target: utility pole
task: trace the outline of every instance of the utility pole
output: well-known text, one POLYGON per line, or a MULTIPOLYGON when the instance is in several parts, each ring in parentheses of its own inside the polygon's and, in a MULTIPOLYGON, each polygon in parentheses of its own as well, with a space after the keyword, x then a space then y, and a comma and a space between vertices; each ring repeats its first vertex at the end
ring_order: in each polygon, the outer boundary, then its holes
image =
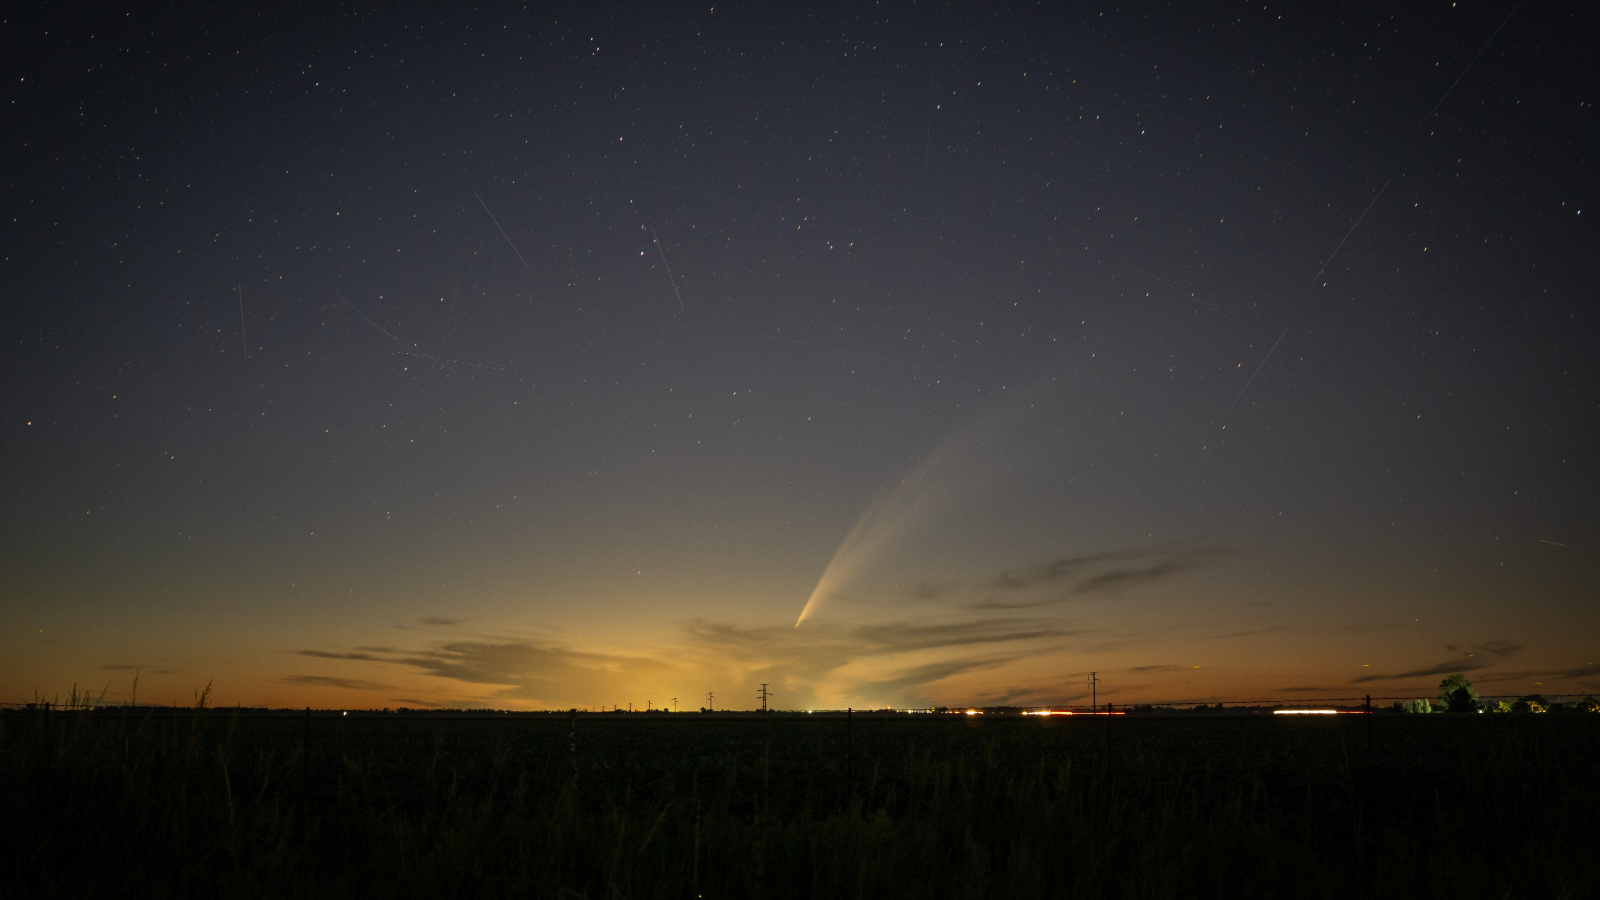
POLYGON ((707 711, 714 711, 714 692, 708 692, 707 711))
POLYGON ((1097 687, 1098 681, 1097 676, 1097 672, 1091 672, 1088 676, 1088 684, 1091 688, 1091 711, 1097 710, 1097 687))
POLYGON ((678 710, 678 698, 672 698, 673 710, 675 714, 678 710))
POLYGON ((758 693, 761 703, 761 710, 764 715, 768 712, 768 700, 769 696, 768 687, 768 683, 762 683, 758 693))

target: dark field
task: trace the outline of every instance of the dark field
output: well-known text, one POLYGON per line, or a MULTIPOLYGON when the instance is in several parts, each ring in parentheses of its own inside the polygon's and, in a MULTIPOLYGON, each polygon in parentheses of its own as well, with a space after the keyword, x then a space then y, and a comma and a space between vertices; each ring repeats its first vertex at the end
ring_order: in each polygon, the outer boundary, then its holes
POLYGON ((0 810, 6 830, 0 884, 4 896, 490 897, 1313 897, 1600 898, 1599 787, 1600 715, 1039 718, 943 716, 856 717, 848 763, 843 717, 580 716, 572 753, 567 717, 405 715, 299 718, 104 710, 93 713, 10 713, 0 718, 0 810))

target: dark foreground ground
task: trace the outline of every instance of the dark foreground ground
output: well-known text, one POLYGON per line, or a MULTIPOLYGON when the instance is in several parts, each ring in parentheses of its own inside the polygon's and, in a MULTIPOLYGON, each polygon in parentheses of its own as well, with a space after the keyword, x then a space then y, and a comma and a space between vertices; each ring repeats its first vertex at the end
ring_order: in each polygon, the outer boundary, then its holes
POLYGON ((282 718, 99 711, 0 715, 0 896, 761 898, 770 897, 1509 898, 1600 898, 1600 715, 1039 718, 935 716, 854 719, 848 739, 843 718, 718 718, 693 715, 578 718, 574 734, 567 718, 282 718))

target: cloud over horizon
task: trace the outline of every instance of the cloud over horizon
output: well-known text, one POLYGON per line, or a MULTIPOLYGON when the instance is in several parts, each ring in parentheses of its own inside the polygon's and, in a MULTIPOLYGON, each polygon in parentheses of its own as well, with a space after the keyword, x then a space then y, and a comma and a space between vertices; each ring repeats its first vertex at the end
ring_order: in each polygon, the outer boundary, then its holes
MULTIPOLYGON (((799 628, 783 624, 751 627, 694 618, 681 626, 669 652, 652 653, 590 650, 551 640, 450 640, 419 649, 365 648, 350 651, 298 650, 297 656, 398 667, 438 678, 488 688, 492 697, 561 705, 585 694, 601 698, 636 695, 640 684, 666 684, 694 679, 772 684, 798 705, 815 705, 835 697, 884 696, 901 701, 926 698, 929 687, 960 674, 994 669, 1060 649, 1062 642, 1089 632, 1084 626, 1053 619, 1026 617, 964 617, 943 619, 901 619, 845 624, 828 621, 813 621, 799 628)), ((297 676, 299 683, 350 686, 367 682, 323 676, 297 676)))

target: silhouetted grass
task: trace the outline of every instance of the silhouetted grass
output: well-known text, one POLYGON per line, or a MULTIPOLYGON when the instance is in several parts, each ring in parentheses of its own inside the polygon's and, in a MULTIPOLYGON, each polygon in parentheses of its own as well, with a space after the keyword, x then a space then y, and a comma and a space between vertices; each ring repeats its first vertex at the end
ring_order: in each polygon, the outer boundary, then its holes
POLYGON ((1595 760, 1600 716, 1375 716, 1370 750, 1363 716, 1314 721, 1256 718, 1032 719, 922 716, 854 721, 854 785, 845 785, 845 721, 836 718, 580 717, 575 774, 566 718, 317 717, 304 755, 305 721, 214 712, 183 715, 104 711, 0 716, 0 811, 8 829, 0 886, 6 896, 499 897, 1390 897, 1600 897, 1595 760))

